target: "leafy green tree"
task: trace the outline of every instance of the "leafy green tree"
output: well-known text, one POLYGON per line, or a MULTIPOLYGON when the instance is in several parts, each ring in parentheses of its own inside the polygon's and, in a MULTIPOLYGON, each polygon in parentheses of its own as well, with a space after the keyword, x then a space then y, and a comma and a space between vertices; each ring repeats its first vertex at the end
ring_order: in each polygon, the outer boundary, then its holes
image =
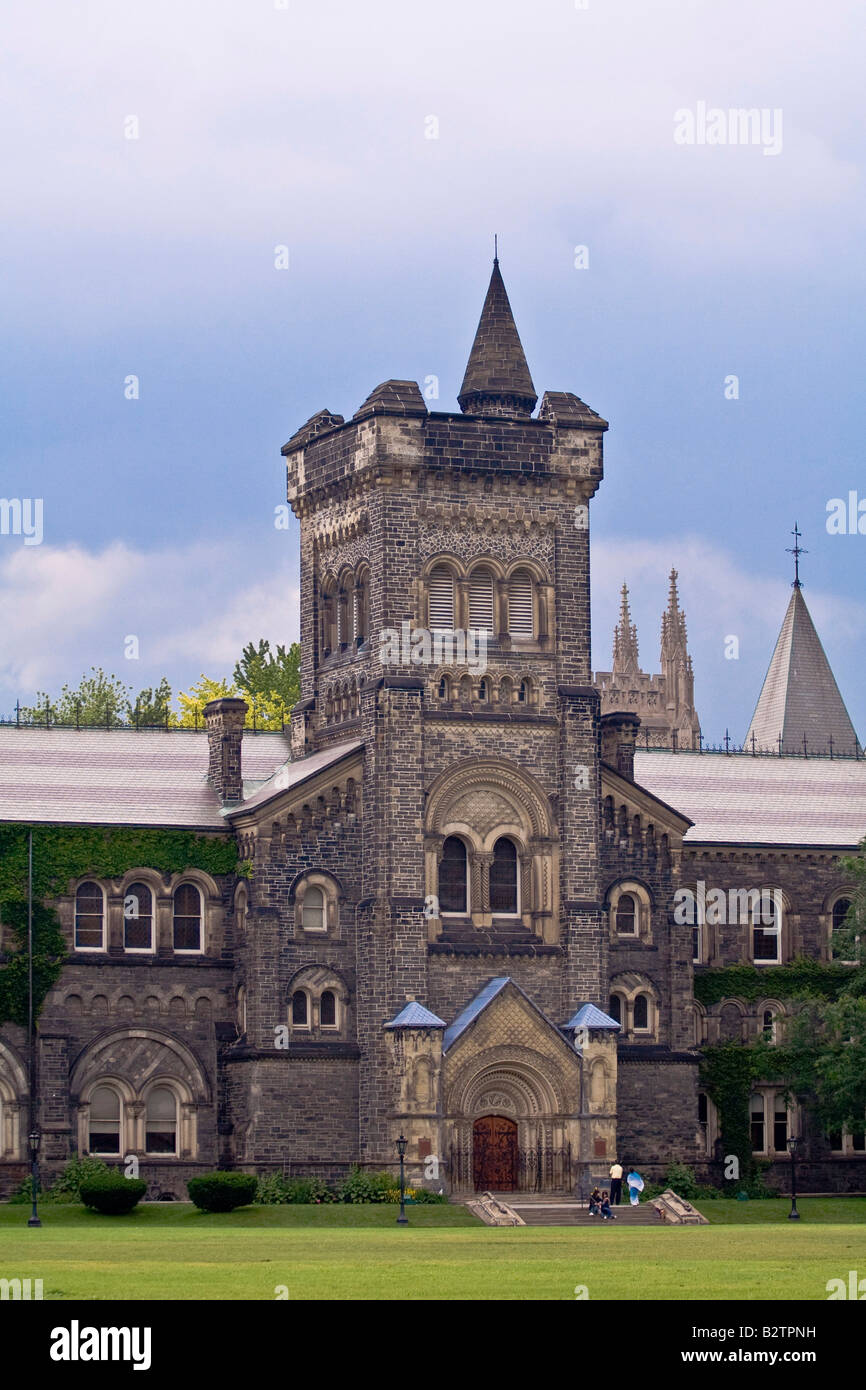
POLYGON ((203 709, 209 701, 220 698, 238 696, 237 688, 224 679, 211 679, 202 674, 197 683, 191 686, 189 692, 179 692, 178 697, 181 712, 171 720, 175 727, 188 728, 203 728, 203 709))
POLYGON ((855 962, 861 966, 866 964, 866 837, 859 844, 857 854, 840 859, 840 867, 853 881, 853 889, 850 895, 851 905, 842 925, 833 934, 832 950, 836 959, 855 962))
POLYGON ((287 649, 281 645, 276 646, 276 655, 272 654, 269 641, 261 638, 256 646, 252 641, 245 646, 240 660, 236 663, 233 674, 234 682, 245 695, 279 699, 288 711, 300 699, 300 644, 295 642, 287 649))
POLYGON ((126 709, 128 722, 142 727, 158 725, 164 726, 176 720, 171 708, 172 690, 167 678, 163 677, 155 688, 148 687, 141 690, 135 700, 127 701, 126 709))
POLYGON ((843 992, 836 1001, 805 1000, 786 1028, 786 1048, 785 1079, 790 1090, 800 1097, 810 1096, 812 1110, 825 1133, 847 1131, 861 1136, 866 1130, 866 996, 852 990, 843 992))
POLYGON ((59 697, 53 700, 44 692, 37 692, 36 705, 20 709, 20 716, 23 722, 89 726, 116 727, 124 723, 130 690, 115 675, 108 675, 100 668, 91 668, 91 674, 83 676, 77 687, 63 686, 59 697))

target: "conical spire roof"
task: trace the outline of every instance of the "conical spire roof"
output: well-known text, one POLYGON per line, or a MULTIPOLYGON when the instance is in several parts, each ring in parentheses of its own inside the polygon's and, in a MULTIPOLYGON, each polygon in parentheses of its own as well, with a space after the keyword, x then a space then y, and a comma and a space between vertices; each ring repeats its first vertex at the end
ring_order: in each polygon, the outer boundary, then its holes
POLYGON ((855 731, 798 583, 796 582, 746 739, 747 749, 753 737, 757 748, 778 750, 781 735, 781 751, 791 753, 814 752, 853 756, 857 742, 855 731))
POLYGON ((537 397, 499 268, 496 258, 458 400, 463 413, 505 416, 530 416, 535 406, 537 397))
POLYGON ((636 626, 631 619, 628 588, 624 581, 621 591, 621 603, 620 620, 614 631, 613 675, 627 675, 636 674, 639 670, 638 638, 636 626))

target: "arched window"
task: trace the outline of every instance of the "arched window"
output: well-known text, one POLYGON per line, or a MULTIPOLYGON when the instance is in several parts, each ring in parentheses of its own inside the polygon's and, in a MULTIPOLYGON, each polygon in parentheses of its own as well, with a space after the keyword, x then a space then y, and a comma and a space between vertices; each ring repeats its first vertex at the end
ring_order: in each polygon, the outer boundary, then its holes
POLYGON ((530 689, 529 682, 525 679, 520 682, 517 698, 519 703, 529 703, 530 693, 530 689))
POLYGON ((430 574, 428 593, 428 608, 429 626, 431 630, 453 631, 455 626, 455 595, 454 578, 452 573, 446 566, 436 566, 430 574))
POLYGON ((450 700, 451 696, 451 685, 450 678, 443 675, 440 679, 438 689, 438 697, 443 700, 450 700))
POLYGON ((765 1009, 762 1014, 763 1034, 765 1040, 772 1042, 776 1042, 776 1030, 775 1015, 772 1009, 765 1009))
POLYGON ((763 963, 776 964, 781 963, 781 918, 779 894, 775 891, 763 891, 760 895, 760 899, 751 906, 753 957, 754 963, 763 963))
POLYGON ((327 657, 332 653, 336 645, 336 631, 337 625, 336 610, 338 602, 336 580, 331 576, 327 576, 322 584, 321 611, 321 636, 323 656, 327 657))
POLYGON ((153 950, 153 895, 148 885, 138 882, 132 884, 126 889, 123 908, 124 922, 124 948, 128 951, 142 951, 149 952, 153 950))
POLYGON ((840 897, 832 906, 832 917, 831 958, 838 960, 848 960, 857 953, 851 948, 851 924, 846 921, 851 904, 851 899, 847 897, 840 897))
POLYGON ((494 632, 494 582, 492 573, 485 569, 478 569, 471 574, 469 585, 469 628, 473 630, 483 630, 489 633, 494 632))
POLYGON ((618 935, 636 935, 638 927, 637 904, 634 897, 630 894, 623 894, 618 901, 616 911, 616 930, 618 935))
POLYGON ((100 1086, 94 1090, 90 1103, 88 1148, 91 1153, 102 1155, 121 1154, 121 1103, 120 1096, 112 1087, 100 1086))
POLYGON ((646 994, 638 994, 634 1000, 633 1012, 634 1026, 635 1031, 649 1031, 649 1002, 646 994))
POLYGON ((466 847, 463 841, 455 836, 450 836, 444 841, 442 859, 439 866, 439 902, 440 912, 450 914, 465 914, 468 910, 468 861, 466 847))
POLYGON ((345 648, 353 639, 354 613, 354 585, 351 575, 343 574, 340 578, 337 600, 337 642, 340 649, 345 648))
POLYGON ((75 950, 101 950, 105 948, 104 936, 105 918, 103 890, 99 884, 90 880, 80 885, 76 892, 75 903, 75 950))
POLYGON ((510 636, 518 638, 532 638, 534 634, 533 607, 533 584, 531 575, 526 571, 517 571, 510 577, 508 585, 508 629, 510 636))
POLYGON ((322 994, 320 1000, 320 1023, 323 1028, 337 1028, 337 1014, 336 997, 333 991, 329 990, 325 990, 322 994))
POLYGON ((325 899, 323 890, 315 886, 308 886, 304 894, 302 907, 301 922, 303 929, 321 931, 326 929, 325 910, 325 899))
POLYGON ((238 988, 236 1006, 236 1019, 238 1032, 240 1036, 245 1035, 247 1030, 247 1020, 246 991, 243 985, 238 988))
POLYGON ((617 1023, 622 1023, 622 1004, 621 997, 617 994, 612 994, 609 999, 608 1011, 609 1016, 617 1023))
POLYGON ((307 993, 303 990, 296 990, 292 996, 292 1023, 295 1028, 309 1028, 309 1003, 307 993))
POLYGON ((202 952, 202 909, 201 894, 197 885, 190 883, 183 883, 175 889, 173 901, 173 940, 175 952, 202 952))
POLYGON ((482 678, 479 685, 479 700, 483 702, 489 702, 490 696, 490 686, 487 678, 482 678))
POLYGON ((169 1087, 159 1086, 149 1092, 146 1103, 145 1150, 146 1154, 167 1155, 175 1155, 177 1151, 177 1098, 169 1087))
POLYGON ((512 840, 502 836, 494 845, 493 858, 490 868, 490 902, 491 912, 495 914, 517 915, 519 910, 518 893, 518 858, 516 846, 512 840))
POLYGON ((365 571, 359 574, 356 579, 354 593, 354 635, 356 643, 361 646, 368 638, 368 579, 365 571))

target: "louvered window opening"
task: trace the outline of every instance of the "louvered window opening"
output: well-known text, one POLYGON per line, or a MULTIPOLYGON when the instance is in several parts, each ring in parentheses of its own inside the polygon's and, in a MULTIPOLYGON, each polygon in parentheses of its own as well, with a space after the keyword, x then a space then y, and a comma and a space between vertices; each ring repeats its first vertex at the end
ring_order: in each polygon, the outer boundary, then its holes
POLYGON ((443 569, 436 569, 431 574, 429 584, 429 623, 431 630, 453 631, 455 625, 454 602, 454 579, 450 571, 443 569))
POLYGON ((528 573, 517 573, 510 579, 508 589, 508 629, 511 636, 529 638, 534 636, 532 579, 528 573))
POLYGON ((476 572, 470 578, 469 607, 469 629, 493 632, 493 615, 494 601, 493 578, 491 574, 484 572, 476 572))

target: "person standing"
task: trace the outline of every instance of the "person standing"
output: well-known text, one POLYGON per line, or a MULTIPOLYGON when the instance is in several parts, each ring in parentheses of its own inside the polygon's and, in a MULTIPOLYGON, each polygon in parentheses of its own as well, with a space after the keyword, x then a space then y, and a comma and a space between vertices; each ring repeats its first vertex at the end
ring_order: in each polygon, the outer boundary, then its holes
POLYGON ((644 1182, 636 1168, 632 1168, 627 1175, 626 1180, 629 1189, 630 1205, 639 1205, 640 1195, 644 1187, 644 1182))
POLYGON ((609 1174, 611 1182, 610 1191, 610 1200, 612 1204, 619 1205, 621 1200, 623 1169, 622 1165, 615 1159, 609 1170, 609 1174))

